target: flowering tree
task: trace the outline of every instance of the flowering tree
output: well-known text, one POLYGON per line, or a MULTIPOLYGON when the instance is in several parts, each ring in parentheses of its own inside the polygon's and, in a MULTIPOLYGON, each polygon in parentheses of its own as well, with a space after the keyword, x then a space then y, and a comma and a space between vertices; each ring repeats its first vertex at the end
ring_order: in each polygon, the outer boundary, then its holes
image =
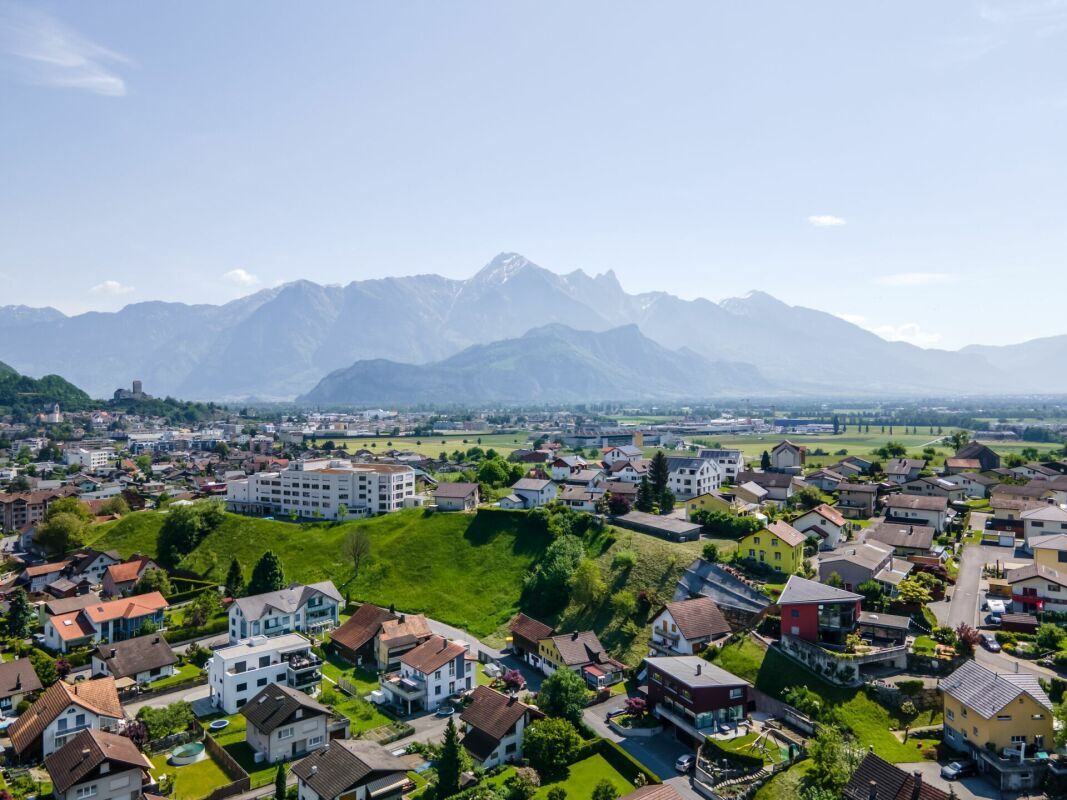
POLYGON ((639 718, 643 717, 647 710, 647 704, 644 698, 636 697, 628 697, 624 705, 627 713, 635 718, 639 718))

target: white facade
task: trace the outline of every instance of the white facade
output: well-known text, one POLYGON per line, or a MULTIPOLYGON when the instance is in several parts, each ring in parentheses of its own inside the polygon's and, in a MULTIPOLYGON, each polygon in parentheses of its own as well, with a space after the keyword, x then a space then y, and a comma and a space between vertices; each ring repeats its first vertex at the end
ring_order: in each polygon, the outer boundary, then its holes
POLYGON ((717 463, 711 459, 680 457, 669 457, 667 461, 669 470, 668 487, 677 499, 683 501, 720 489, 722 483, 722 472, 717 463))
POLYGON ((214 705, 231 715, 269 684, 285 685, 302 690, 317 687, 321 679, 321 662, 311 654, 312 642, 298 634, 287 634, 275 637, 255 637, 215 651, 208 665, 208 673, 210 696, 214 705))
MULTIPOLYGON (((130 768, 93 777, 71 786, 64 792, 53 789, 54 800, 123 800, 134 800, 142 794, 142 781, 145 770, 138 768, 130 768)), ((106 762, 101 766, 106 766, 110 762, 106 762)))
POLYGON ((332 582, 328 581, 307 586, 296 584, 280 591, 240 598, 232 604, 228 613, 229 638, 231 645, 254 636, 275 636, 297 632, 313 632, 336 627, 339 621, 339 608, 342 601, 332 582))
POLYGON ((712 460, 719 466, 724 480, 733 482, 738 474, 745 470, 745 461, 742 451, 738 449, 714 449, 700 449, 698 457, 712 460))
POLYGON ((1024 530, 1025 547, 1029 550, 1033 538, 1050 534, 1067 533, 1067 510, 1055 505, 1048 505, 1021 512, 1020 516, 1023 522, 1024 530))
POLYGON ((42 757, 46 757, 60 748, 82 730, 91 729, 118 733, 121 721, 116 718, 97 714, 81 705, 71 703, 47 725, 42 736, 42 757))
POLYGON ((295 462, 283 471, 257 473, 244 480, 231 481, 227 485, 227 505, 231 510, 241 513, 256 513, 288 516, 294 513, 303 518, 338 519, 340 506, 346 506, 348 518, 391 512, 404 508, 405 500, 415 495, 415 470, 409 466, 390 464, 360 464, 338 459, 316 459, 295 462))
POLYGON ((95 449, 74 448, 65 450, 64 456, 65 462, 69 465, 78 465, 85 469, 93 470, 107 466, 110 461, 114 456, 113 451, 95 449))
MULTIPOLYGON (((694 655, 694 650, 691 642, 682 636, 670 611, 665 608, 652 620, 652 643, 654 647, 668 651, 673 655, 694 655)), ((702 640, 699 646, 701 650, 706 646, 706 642, 702 640)))

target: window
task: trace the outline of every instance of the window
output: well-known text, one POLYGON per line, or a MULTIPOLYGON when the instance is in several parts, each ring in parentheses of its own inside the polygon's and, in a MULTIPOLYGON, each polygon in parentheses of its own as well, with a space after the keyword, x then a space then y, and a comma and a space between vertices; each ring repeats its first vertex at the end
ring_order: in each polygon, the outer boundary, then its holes
POLYGON ((257 687, 263 687, 267 685, 267 679, 268 678, 264 677, 257 680, 257 687))
POLYGON ((965 708, 961 708, 961 713, 962 717, 966 718, 968 716, 967 709, 965 708))
POLYGON ((307 744, 309 748, 314 747, 320 745, 323 741, 323 736, 316 736, 308 739, 307 744))
POLYGON ((731 688, 729 695, 729 699, 740 699, 743 695, 743 688, 731 688))
POLYGON ((761 544, 761 537, 755 537, 754 540, 754 544, 758 546, 761 544))
POLYGON ((795 609, 791 609, 791 618, 796 619, 800 617, 799 609, 793 608, 795 609))
POLYGON ((782 553, 780 552, 775 552, 774 555, 774 560, 779 561, 783 560, 782 559, 782 553))
POLYGON ((283 728, 278 731, 278 739, 287 739, 293 737, 293 729, 290 725, 290 727, 283 728))
POLYGON ((76 798, 86 798, 95 796, 97 793, 97 786, 94 784, 88 786, 78 787, 76 793, 76 798))
POLYGON ((235 690, 239 692, 247 690, 247 682, 243 682, 235 685, 235 690))
POLYGON ((998 715, 997 718, 998 721, 1009 721, 1012 719, 1011 715, 998 715))
POLYGON ((953 710, 951 709, 946 709, 946 718, 951 721, 955 719, 955 714, 953 710))
POLYGON ((1011 740, 1012 744, 1025 744, 1027 739, 1026 735, 1012 735, 1011 740))

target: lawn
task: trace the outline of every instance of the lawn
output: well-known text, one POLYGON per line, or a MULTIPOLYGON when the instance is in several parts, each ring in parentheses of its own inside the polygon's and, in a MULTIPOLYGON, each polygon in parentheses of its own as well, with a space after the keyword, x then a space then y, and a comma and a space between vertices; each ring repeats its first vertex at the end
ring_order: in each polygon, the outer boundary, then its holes
POLYGON ((936 650, 937 642, 929 636, 918 636, 914 638, 913 649, 916 655, 933 655, 936 650))
POLYGON ((633 791, 633 786, 601 756, 598 754, 572 764, 565 779, 551 783, 543 783, 534 796, 534 800, 544 800, 552 786, 560 786, 566 791, 567 797, 579 800, 590 798, 597 783, 603 779, 609 780, 621 796, 633 791))
MULTIPOLYGON (((893 717, 888 709, 868 697, 862 689, 841 687, 830 684, 793 660, 774 649, 765 650, 746 636, 738 642, 725 646, 714 662, 722 668, 755 683, 758 688, 770 695, 782 699, 786 690, 795 685, 804 685, 821 696, 829 707, 837 709, 839 721, 850 729, 863 749, 873 747, 880 756, 893 763, 922 760, 921 750, 936 744, 933 740, 911 739, 905 744, 892 731, 902 727, 901 721, 893 717)), ((925 719, 914 724, 928 724, 925 719)))
POLYGON ((176 800, 198 800, 205 797, 215 789, 231 782, 230 778, 214 760, 208 757, 196 763, 184 766, 173 766, 167 763, 168 750, 152 758, 153 769, 152 774, 158 780, 164 775, 175 775, 174 789, 171 796, 176 800))
POLYGON ((154 682, 151 684, 151 688, 157 690, 178 684, 198 677, 203 674, 203 670, 193 664, 187 663, 178 667, 177 671, 172 675, 154 682))
POLYGON ((230 724, 220 732, 211 734, 216 741, 225 749, 250 776, 252 789, 273 783, 276 771, 276 765, 256 763, 253 749, 245 742, 246 728, 246 720, 244 716, 238 713, 223 717, 215 717, 204 720, 205 724, 213 719, 224 718, 228 720, 230 724))
POLYGON ((742 755, 757 757, 762 757, 765 765, 776 764, 787 760, 789 753, 783 753, 781 747, 775 742, 766 738, 761 741, 761 746, 766 749, 753 748, 752 746, 760 734, 750 733, 745 735, 726 740, 714 740, 716 745, 725 751, 742 755))
MULTIPOLYGON (((222 524, 178 565, 208 579, 223 581, 231 558, 236 556, 248 577, 256 561, 269 547, 280 557, 287 579, 308 582, 329 579, 353 598, 422 613, 484 637, 498 628, 516 614, 523 578, 548 545, 550 537, 523 512, 483 510, 476 514, 440 514, 414 509, 365 520, 339 524, 298 524, 227 514, 222 524), (364 528, 371 536, 372 553, 354 581, 349 561, 341 554, 341 544, 347 532, 364 528)), ((156 554, 156 538, 164 516, 152 511, 131 514, 118 522, 100 526, 102 533, 93 543, 98 549, 118 549, 124 556, 136 551, 152 555, 156 554)))
POLYGON ((759 789, 756 794, 754 800, 796 800, 800 795, 800 790, 804 776, 810 771, 813 765, 810 759, 805 759, 797 762, 787 769, 777 775, 759 789))
MULTIPOLYGON (((362 449, 378 452, 383 452, 390 449, 409 451, 436 458, 443 451, 450 455, 456 450, 465 450, 479 445, 484 450, 493 449, 505 456, 514 450, 529 446, 529 434, 523 430, 510 434, 503 434, 468 432, 455 434, 414 437, 394 437, 388 436, 332 439, 336 447, 351 452, 362 449)), ((328 437, 308 440, 309 446, 326 442, 328 437)))
POLYGON ((340 657, 331 649, 327 653, 322 669, 324 676, 336 682, 343 678, 356 687, 362 696, 379 688, 378 676, 376 672, 353 666, 340 657))

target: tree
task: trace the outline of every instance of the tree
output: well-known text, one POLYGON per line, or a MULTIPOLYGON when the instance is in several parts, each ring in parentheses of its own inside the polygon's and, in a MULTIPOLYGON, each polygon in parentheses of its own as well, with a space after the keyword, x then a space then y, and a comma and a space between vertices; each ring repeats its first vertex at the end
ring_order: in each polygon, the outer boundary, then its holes
POLYGON ((503 674, 502 678, 505 688, 509 691, 516 691, 522 688, 525 684, 525 679, 520 671, 513 669, 509 669, 503 674))
POLYGON ((235 555, 231 560, 226 579, 225 586, 225 592, 227 597, 236 598, 240 595, 244 587, 244 582, 242 569, 238 560, 235 555))
POLYGON ((478 482, 487 484, 492 487, 499 487, 506 483, 511 474, 507 464, 499 460, 494 459, 492 460, 486 460, 480 464, 476 473, 476 477, 478 482))
POLYGON ((659 508, 661 514, 668 514, 673 510, 675 502, 675 494, 669 489, 665 489, 659 497, 659 508))
MULTIPOLYGON (((504 785, 507 792, 506 796, 507 800, 532 800, 540 785, 540 777, 535 769, 528 767, 518 767, 510 777, 506 779, 504 785)), ((497 800, 495 796, 490 794, 487 799, 497 800)))
POLYGON ((283 764, 279 764, 276 771, 275 778, 275 800, 285 800, 286 796, 286 772, 283 764))
POLYGON ((760 460, 760 464, 761 470, 765 471, 769 471, 771 468, 771 460, 768 451, 764 450, 761 455, 760 460))
POLYGON ((168 706, 160 708, 142 707, 137 713, 136 718, 146 725, 151 739, 157 739, 186 730, 195 721, 195 716, 189 703, 185 701, 178 701, 168 706))
POLYGON ((707 542, 703 545, 702 554, 704 560, 713 563, 719 561, 719 550, 717 545, 713 542, 707 542))
POLYGON ((537 610, 551 613, 566 604, 567 598, 567 589, 572 576, 586 553, 581 539, 568 533, 559 536, 549 545, 537 566, 526 578, 524 587, 529 604, 537 610))
POLYGON ((884 604, 885 596, 882 586, 876 581, 872 579, 868 579, 856 587, 856 592, 864 597, 863 605, 869 610, 881 610, 882 605, 884 604))
POLYGON ((593 800, 616 800, 619 796, 619 792, 611 782, 607 778, 603 778, 598 781, 594 788, 591 796, 593 800))
POLYGON ((826 585, 835 588, 844 588, 844 583, 843 578, 835 571, 828 576, 825 582, 826 585))
POLYGON ((561 786, 556 785, 548 789, 547 796, 547 800, 567 800, 567 794, 565 789, 561 786))
POLYGON ((833 724, 823 724, 818 727, 816 735, 809 743, 809 753, 812 763, 810 778, 813 784, 821 789, 834 792, 837 797, 852 775, 842 732, 833 724))
POLYGON ((572 722, 561 718, 546 718, 533 723, 526 732, 524 742, 524 754, 534 768, 544 776, 553 778, 562 774, 573 758, 574 753, 581 744, 581 738, 572 722))
POLYGON ((30 651, 29 658, 35 672, 42 685, 46 688, 54 684, 59 680, 59 676, 55 660, 42 651, 35 648, 30 651))
POLYGON ((560 669, 544 680, 537 698, 537 703, 540 710, 549 716, 561 718, 577 724, 581 721, 587 694, 587 690, 584 680, 576 673, 568 669, 560 669))
POLYGON ((346 503, 339 503, 337 509, 337 516, 338 520, 346 520, 349 514, 349 509, 346 503))
POLYGON ((10 636, 20 640, 29 636, 31 623, 34 613, 25 591, 18 587, 11 596, 7 618, 7 631, 10 636))
POLYGON ((203 627, 222 608, 216 589, 210 588, 199 593, 190 604, 185 617, 185 625, 193 627, 203 627))
POLYGON ((229 454, 229 449, 228 445, 224 442, 219 441, 214 447, 213 452, 218 456, 223 459, 227 458, 229 454))
POLYGON ((969 434, 967 431, 960 429, 955 431, 943 439, 943 443, 955 452, 957 452, 965 447, 970 442, 969 434))
POLYGON ((1036 644, 1044 651, 1055 651, 1060 649, 1065 638, 1067 638, 1067 631, 1055 623, 1043 623, 1039 628, 1036 634, 1036 644))
POLYGON ((267 550, 255 565, 248 586, 248 595, 254 595, 281 590, 285 585, 285 580, 283 568, 280 560, 272 550, 267 550))
POLYGON ((458 793, 460 789, 460 777, 462 770, 462 758, 460 742, 454 719, 450 717, 446 726, 444 739, 436 765, 438 779, 436 797, 441 800, 458 793))
POLYGON ((620 589, 611 596, 611 605, 616 615, 625 618, 631 617, 635 614, 637 607, 637 602, 633 593, 624 589, 620 589))
POLYGON ((898 592, 897 599, 901 602, 908 604, 919 605, 924 605, 932 601, 932 595, 929 589, 916 579, 908 578, 901 582, 898 586, 898 592))
POLYGON ((83 545, 89 524, 76 514, 64 512, 54 514, 49 513, 44 521, 38 527, 35 539, 48 553, 54 556, 61 556, 83 545))
POLYGON ((165 596, 172 594, 172 586, 168 573, 161 569, 153 567, 146 570, 136 585, 134 591, 135 594, 142 594, 156 591, 165 596))
POLYGON ((1056 729, 1055 734, 1055 742, 1058 749, 1067 745, 1067 700, 1063 700, 1058 706, 1054 707, 1053 713, 1054 717, 1060 724, 1056 729))
POLYGON ((120 495, 116 495, 105 502, 101 507, 102 513, 106 515, 113 515, 122 516, 130 512, 130 508, 126 500, 120 495))
POLYGON ((667 489, 669 477, 669 469, 665 453, 661 450, 657 450, 650 461, 647 473, 650 482, 652 486, 654 498, 658 501, 667 489))
POLYGON ((623 516, 631 510, 631 504, 628 498, 621 494, 613 493, 609 493, 608 504, 608 510, 611 515, 616 516, 623 516))
POLYGON ((143 749, 150 739, 147 726, 142 721, 136 720, 130 720, 122 727, 120 735, 130 739, 139 749, 143 749))
POLYGON ((600 569, 594 561, 587 559, 580 564, 571 578, 569 585, 572 600, 584 607, 589 607, 595 604, 603 594, 606 587, 600 573, 600 569))
POLYGON ((645 699, 640 697, 628 697, 624 702, 624 706, 627 713, 634 718, 639 719, 643 717, 647 711, 647 703, 645 699))
POLYGON ((969 657, 973 656, 975 648, 980 639, 980 635, 978 631, 965 623, 960 623, 956 630, 956 637, 955 648, 958 654, 962 656, 969 657))
POLYGON ((342 543, 342 554, 353 564, 353 580, 357 577, 361 567, 370 555, 371 551, 371 537, 365 528, 358 528, 347 533, 342 543))
POLYGON ((635 504, 636 509, 645 513, 651 513, 655 504, 655 500, 652 486, 646 474, 641 479, 638 488, 635 504))

